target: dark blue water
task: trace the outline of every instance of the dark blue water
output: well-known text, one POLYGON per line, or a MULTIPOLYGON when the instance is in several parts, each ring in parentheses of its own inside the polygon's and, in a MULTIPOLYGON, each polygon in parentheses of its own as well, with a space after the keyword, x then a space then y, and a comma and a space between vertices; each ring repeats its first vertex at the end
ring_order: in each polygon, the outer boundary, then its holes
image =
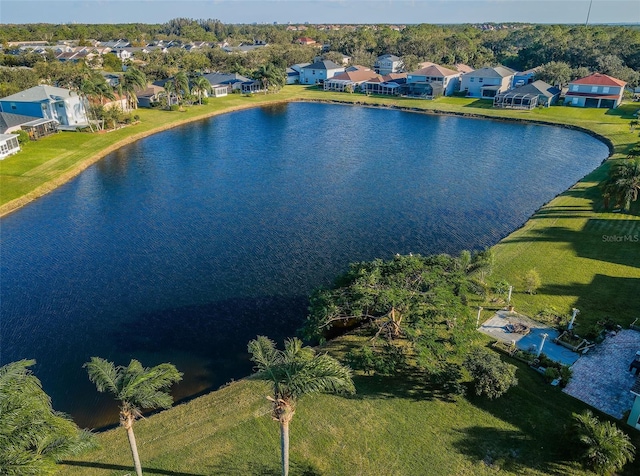
POLYGON ((316 286, 327 284, 352 261, 388 258, 396 253, 451 253, 490 246, 522 224, 539 207, 596 167, 608 154, 606 146, 585 134, 557 128, 321 104, 291 104, 228 114, 158 134, 113 153, 69 183, 1 221, 1 363, 27 358, 37 358, 36 372, 57 409, 68 412, 83 426, 95 427, 115 421, 117 408, 108 397, 99 396, 81 366, 94 354, 124 364, 136 357, 147 367, 169 360, 185 373, 185 381, 176 388, 176 397, 182 398, 246 375, 250 370, 245 343, 259 333, 278 339, 292 335, 304 320, 308 293, 316 286))

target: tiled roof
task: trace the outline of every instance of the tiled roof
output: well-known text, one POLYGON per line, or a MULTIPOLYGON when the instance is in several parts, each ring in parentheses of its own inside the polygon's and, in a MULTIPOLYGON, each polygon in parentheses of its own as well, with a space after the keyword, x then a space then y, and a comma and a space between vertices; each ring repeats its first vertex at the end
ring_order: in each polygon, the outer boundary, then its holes
POLYGON ((495 67, 488 67, 473 71, 466 74, 470 77, 499 77, 503 78, 514 74, 514 71, 508 68, 501 66, 497 66, 495 67))
POLYGON ((361 82, 376 78, 380 76, 373 71, 369 70, 356 70, 352 71, 341 73, 330 79, 333 80, 344 80, 356 82, 361 82))
POLYGON ((598 86, 607 86, 624 87, 627 83, 619 79, 609 76, 605 74, 597 73, 592 74, 592 75, 579 79, 573 81, 569 84, 597 85, 598 86))
POLYGON ((462 73, 469 73, 475 70, 474 69, 474 68, 462 63, 458 63, 460 64, 456 64, 455 66, 458 71, 462 73))
POLYGON ((553 86, 552 86, 545 82, 540 80, 537 80, 532 83, 523 85, 515 88, 510 92, 515 92, 521 94, 528 94, 543 95, 550 98, 560 93, 560 90, 553 86))
POLYGON ((442 77, 455 75, 459 75, 460 73, 456 71, 443 67, 439 65, 434 64, 426 67, 410 73, 410 74, 414 75, 425 76, 442 77))

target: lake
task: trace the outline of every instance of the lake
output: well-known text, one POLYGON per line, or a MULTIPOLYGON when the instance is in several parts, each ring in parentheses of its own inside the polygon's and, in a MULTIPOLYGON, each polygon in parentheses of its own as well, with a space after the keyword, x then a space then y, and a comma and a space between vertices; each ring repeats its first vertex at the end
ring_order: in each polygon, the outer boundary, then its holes
POLYGON ((123 364, 136 357, 146 366, 172 361, 186 376, 174 391, 179 400, 245 376, 251 369, 245 344, 260 333, 278 340, 294 335, 305 319, 308 293, 318 286, 327 285, 352 262, 409 253, 451 253, 490 246, 523 224, 534 211, 598 166, 609 155, 606 145, 586 134, 561 128, 339 105, 295 103, 230 113, 159 133, 114 152, 59 189, 1 220, 0 363, 34 357, 38 362, 34 369, 57 410, 69 412, 82 427, 97 427, 117 422, 117 405, 109 396, 98 394, 81 365, 95 355, 123 364))

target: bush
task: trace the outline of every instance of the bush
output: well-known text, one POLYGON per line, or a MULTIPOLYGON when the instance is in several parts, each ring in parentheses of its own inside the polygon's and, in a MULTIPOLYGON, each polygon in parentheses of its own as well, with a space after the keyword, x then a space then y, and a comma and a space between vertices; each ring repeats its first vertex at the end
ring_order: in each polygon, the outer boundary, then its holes
POLYGON ((545 380, 549 383, 559 378, 560 376, 560 372, 558 368, 552 367, 547 367, 545 371, 544 376, 545 380))
POLYGON ((614 424, 608 421, 601 422, 591 411, 587 410, 581 414, 573 414, 575 422, 574 427, 574 434, 581 451, 579 457, 585 467, 592 470, 601 475, 605 475, 622 469, 625 464, 634 460, 635 448, 631 442, 629 436, 614 424))
POLYGON ((19 144, 24 144, 30 141, 30 138, 27 132, 23 130, 20 130, 15 132, 18 136, 18 140, 19 144))
POLYGON ((209 100, 210 101, 208 97, 203 97, 201 100, 202 105, 206 105, 209 104, 209 100))
POLYGON ((134 122, 135 121, 139 121, 140 120, 140 116, 137 114, 136 113, 133 117, 134 122))
POLYGON ((169 109, 171 110, 169 111, 178 111, 180 108, 180 106, 176 104, 172 105, 171 105, 169 109))
POLYGON ((526 273, 522 279, 525 292, 529 294, 535 294, 541 285, 541 279, 536 269, 531 269, 526 273))
POLYGON ((497 398, 504 394, 510 387, 517 385, 518 381, 515 375, 516 371, 516 367, 501 360, 499 356, 492 352, 482 348, 476 348, 465 359, 463 365, 467 369, 474 380, 474 387, 476 395, 485 395, 491 399, 497 398))
POLYGON ((346 356, 347 363, 354 369, 361 370, 368 375, 375 373, 382 375, 390 375, 396 372, 407 361, 403 350, 399 347, 389 343, 385 343, 381 351, 379 351, 368 345, 349 351, 346 356))

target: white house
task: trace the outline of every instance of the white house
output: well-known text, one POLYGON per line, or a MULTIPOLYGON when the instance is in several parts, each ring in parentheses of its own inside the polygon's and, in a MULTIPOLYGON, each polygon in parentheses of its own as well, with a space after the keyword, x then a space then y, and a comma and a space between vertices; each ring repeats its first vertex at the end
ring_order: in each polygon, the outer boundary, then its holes
POLYGON ((568 104, 573 106, 593 108, 617 108, 622 101, 622 97, 626 82, 601 73, 594 73, 592 75, 570 82, 565 97, 564 105, 568 104))
POLYGON ((331 78, 337 74, 344 72, 345 68, 329 60, 322 60, 303 67, 300 73, 300 84, 315 84, 322 83, 326 80, 331 78))
POLYGON ((515 71, 499 65, 495 67, 488 67, 473 71, 462 76, 460 90, 466 92, 466 97, 489 98, 493 98, 498 94, 509 90, 512 84, 515 71))
POLYGON ((83 101, 75 92, 66 89, 45 85, 40 85, 0 99, 0 111, 15 114, 19 114, 52 120, 56 120, 60 125, 74 128, 88 125, 87 115, 83 101))
POLYGON ((12 134, 0 134, 0 160, 5 158, 20 151, 20 146, 18 140, 18 135, 12 134))
POLYGON ((441 96, 450 96, 459 89, 461 73, 432 63, 431 65, 407 74, 407 89, 409 95, 421 95, 425 94, 430 97, 441 96), (423 93, 417 94, 418 91, 423 91, 423 93), (430 95, 427 91, 431 91, 430 95))
POLYGON ((299 64, 295 64, 286 69, 287 78, 286 79, 286 84, 298 84, 300 81, 300 76, 302 68, 309 65, 311 63, 301 63, 299 64))
POLYGON ((374 65, 374 69, 376 73, 383 75, 400 72, 402 69, 403 63, 400 57, 390 54, 385 54, 378 57, 374 65))

